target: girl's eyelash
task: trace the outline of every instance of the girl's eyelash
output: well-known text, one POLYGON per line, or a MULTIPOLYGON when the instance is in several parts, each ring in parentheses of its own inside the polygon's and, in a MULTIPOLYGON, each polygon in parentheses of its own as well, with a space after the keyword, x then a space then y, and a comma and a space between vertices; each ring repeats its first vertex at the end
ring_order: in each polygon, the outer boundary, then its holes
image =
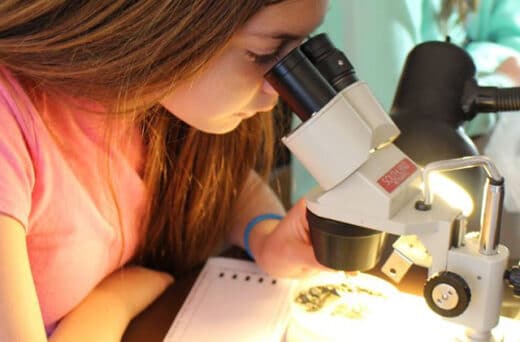
POLYGON ((275 63, 280 59, 280 50, 276 50, 275 52, 268 54, 262 55, 256 54, 250 51, 246 51, 247 56, 256 64, 261 65, 266 65, 270 64, 275 63))

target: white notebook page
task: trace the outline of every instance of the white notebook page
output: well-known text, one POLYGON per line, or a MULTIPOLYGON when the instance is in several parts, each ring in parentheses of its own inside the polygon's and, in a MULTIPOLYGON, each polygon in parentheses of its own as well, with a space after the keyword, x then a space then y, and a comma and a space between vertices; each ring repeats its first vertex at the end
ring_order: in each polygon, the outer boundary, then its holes
POLYGON ((257 342, 281 341, 285 332, 288 320, 290 293, 295 281, 287 279, 275 279, 265 274, 252 262, 234 259, 215 257, 208 260, 181 309, 177 315, 164 341, 169 342, 196 342, 200 341, 209 342, 217 341, 234 342, 257 342))

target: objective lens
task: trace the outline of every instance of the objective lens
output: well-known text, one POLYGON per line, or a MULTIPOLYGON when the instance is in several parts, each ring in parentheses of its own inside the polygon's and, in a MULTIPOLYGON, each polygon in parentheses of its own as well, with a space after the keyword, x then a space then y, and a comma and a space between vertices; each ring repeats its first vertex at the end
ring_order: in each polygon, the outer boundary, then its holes
POLYGON ((299 116, 302 121, 306 121, 310 116, 323 108, 336 94, 336 92, 327 81, 320 74, 299 48, 296 48, 270 70, 266 73, 265 78, 286 102, 293 111, 299 116))
POLYGON ((333 87, 338 92, 350 85, 358 81, 354 68, 343 52, 336 48, 329 39, 326 34, 320 34, 309 39, 301 46, 301 50, 305 55, 319 71, 322 75, 333 87))

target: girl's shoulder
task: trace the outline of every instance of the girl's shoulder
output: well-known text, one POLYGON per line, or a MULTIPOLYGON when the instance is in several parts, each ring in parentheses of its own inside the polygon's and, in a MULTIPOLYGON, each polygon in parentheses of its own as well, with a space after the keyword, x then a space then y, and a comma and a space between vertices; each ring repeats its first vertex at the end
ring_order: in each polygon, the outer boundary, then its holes
POLYGON ((24 227, 28 228, 28 219, 31 206, 31 196, 35 182, 35 161, 38 157, 40 149, 36 138, 35 111, 29 97, 25 92, 21 84, 8 69, 0 67, 0 164, 2 168, 0 175, 0 186, 2 193, 0 200, 0 207, 2 212, 18 220, 24 227))
POLYGON ((21 109, 26 106, 28 101, 30 101, 28 96, 25 91, 22 85, 20 80, 14 75, 14 73, 7 68, 0 65, 0 98, 5 106, 8 105, 11 107, 16 104, 16 107, 10 109, 21 109))
POLYGON ((0 127, 0 132, 1 132, 7 129, 13 129, 6 123, 11 122, 16 124, 26 139, 30 139, 34 132, 35 122, 37 115, 37 111, 32 100, 25 90, 19 79, 8 69, 0 66, 0 118, 3 124, 0 127))

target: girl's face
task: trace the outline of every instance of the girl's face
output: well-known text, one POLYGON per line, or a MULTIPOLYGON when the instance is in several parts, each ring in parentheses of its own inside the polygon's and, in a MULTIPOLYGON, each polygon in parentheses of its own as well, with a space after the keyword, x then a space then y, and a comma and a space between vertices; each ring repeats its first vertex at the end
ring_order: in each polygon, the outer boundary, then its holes
POLYGON ((264 80, 263 75, 282 57, 295 47, 319 25, 323 18, 327 7, 327 0, 288 0, 278 4, 267 6, 251 18, 232 38, 222 51, 208 62, 207 68, 196 76, 177 85, 172 93, 160 102, 166 109, 188 124, 204 132, 220 134, 232 131, 244 120, 260 112, 272 110, 277 101, 278 93, 264 80))

